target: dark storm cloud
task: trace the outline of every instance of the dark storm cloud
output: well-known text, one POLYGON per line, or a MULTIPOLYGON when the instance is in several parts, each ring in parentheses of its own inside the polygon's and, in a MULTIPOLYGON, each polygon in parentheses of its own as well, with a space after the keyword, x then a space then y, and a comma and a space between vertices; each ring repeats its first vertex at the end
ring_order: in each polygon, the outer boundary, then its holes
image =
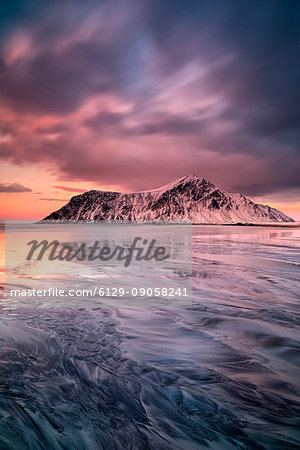
POLYGON ((138 127, 133 131, 137 134, 144 135, 160 134, 173 135, 199 135, 205 126, 205 121, 186 117, 182 117, 173 115, 160 115, 155 121, 151 122, 146 122, 139 127, 138 127))
POLYGON ((111 113, 107 111, 104 111, 85 121, 85 125, 96 131, 100 131, 102 133, 112 133, 125 136, 142 136, 159 134, 166 135, 199 135, 205 126, 206 120, 190 117, 167 114, 160 113, 146 119, 140 124, 133 126, 126 125, 127 114, 111 113))
POLYGON ((71 131, 71 127, 67 124, 62 121, 52 125, 44 125, 37 127, 36 132, 42 135, 49 134, 55 134, 66 133, 71 131))
POLYGON ((2 32, 0 67, 0 95, 2 104, 22 114, 49 115, 59 116, 59 122, 26 130, 17 120, 4 122, 2 134, 13 136, 11 141, 2 143, 2 157, 19 164, 35 161, 50 164, 65 178, 98 183, 99 177, 108 184, 123 184, 132 189, 146 187, 194 170, 224 187, 251 195, 293 189, 299 185, 300 158, 299 153, 300 131, 300 2, 296 0, 229 0, 225 2, 204 0, 180 0, 75 1, 45 2, 37 1, 13 2, 14 8, 7 6, 1 18, 8 17, 2 32), (76 124, 70 115, 77 112, 88 100, 100 97, 98 110, 82 114, 76 124), (101 95, 111 95, 115 101, 101 100, 101 95), (12 40, 17 29, 19 35, 12 40))
POLYGON ((108 111, 103 111, 84 121, 85 125, 96 131, 106 131, 111 132, 111 128, 115 132, 120 131, 118 132, 125 131, 125 126, 123 122, 126 117, 126 114, 110 112, 108 111))
POLYGON ((104 47, 94 42, 74 43, 65 50, 58 53, 51 52, 39 54, 28 61, 21 60, 6 68, 2 76, 0 87, 0 93, 9 105, 22 110, 63 114, 74 110, 80 105, 83 99, 92 94, 117 90, 120 82, 119 78, 121 72, 118 68, 119 55, 117 49, 104 47))
POLYGON ((230 100, 228 107, 228 115, 239 123, 241 132, 254 138, 266 137, 280 139, 280 134, 291 132, 295 143, 300 139, 299 125, 300 109, 300 2, 291 0, 284 2, 280 0, 232 1, 226 3, 199 1, 184 2, 178 1, 152 2, 146 12, 151 11, 150 22, 157 41, 169 52, 165 62, 173 61, 172 67, 181 65, 187 58, 194 59, 201 54, 203 47, 208 50, 205 58, 215 58, 220 54, 233 56, 210 72, 206 86, 212 92, 226 92, 230 100), (182 30, 185 37, 193 39, 191 45, 184 40, 182 34, 175 32, 182 30))
POLYGON ((66 0, 62 2, 54 1, 52 5, 42 2, 31 2, 26 11, 27 17, 24 25, 17 17, 15 22, 12 26, 12 33, 18 24, 22 35, 18 38, 21 42, 24 30, 30 34, 32 50, 25 54, 11 64, 5 63, 5 52, 0 60, 1 81, 0 86, 0 94, 9 105, 27 111, 33 111, 45 113, 66 113, 72 111, 78 107, 84 99, 91 95, 103 92, 118 92, 122 87, 125 78, 127 61, 123 60, 131 35, 129 24, 126 20, 116 21, 120 23, 118 31, 118 24, 113 22, 114 3, 117 14, 123 14, 122 2, 97 2, 88 1, 84 6, 79 2, 66 0), (84 32, 89 33, 89 26, 90 22, 95 29, 88 38, 76 37, 76 33, 80 33, 80 27, 85 28, 84 32), (93 22, 93 14, 94 10, 99 16, 99 24, 93 22), (117 35, 117 31, 124 35, 124 39, 117 35), (102 5, 104 3, 104 12, 100 14, 102 5))

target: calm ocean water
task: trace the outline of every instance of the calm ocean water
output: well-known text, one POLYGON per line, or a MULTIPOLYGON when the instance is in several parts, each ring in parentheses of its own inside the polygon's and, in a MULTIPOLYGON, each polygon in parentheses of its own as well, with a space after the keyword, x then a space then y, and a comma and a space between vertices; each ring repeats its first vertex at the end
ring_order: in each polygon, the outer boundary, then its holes
MULTIPOLYGON (((79 303, 73 308, 66 307, 65 299, 43 299, 43 304, 23 299, 10 302, 3 297, 0 314, 0 448, 13 450, 86 449, 223 449, 294 449, 300 446, 299 425, 300 400, 299 393, 299 312, 300 228, 266 227, 194 226, 191 251, 185 257, 193 259, 186 262, 192 273, 192 302, 164 306, 164 302, 138 307, 122 302, 92 306, 79 303)), ((90 286, 91 273, 83 263, 69 268, 68 278, 52 279, 60 285, 69 285, 70 279, 79 286, 90 286)), ((110 280, 116 267, 112 264, 106 267, 106 275, 110 280)), ((182 237, 183 229, 178 226, 178 230, 187 248, 190 237, 182 237)), ((32 279, 23 278, 23 288, 32 286, 32 279)), ((140 284, 144 283, 148 275, 141 269, 140 284)), ((39 273, 39 283, 43 283, 48 275, 39 273)))

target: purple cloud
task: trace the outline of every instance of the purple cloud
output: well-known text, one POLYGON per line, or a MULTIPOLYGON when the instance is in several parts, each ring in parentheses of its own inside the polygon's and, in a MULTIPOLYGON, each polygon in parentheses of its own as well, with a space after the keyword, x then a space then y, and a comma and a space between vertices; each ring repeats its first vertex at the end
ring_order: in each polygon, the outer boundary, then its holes
POLYGON ((25 187, 22 185, 18 183, 12 183, 10 184, 6 183, 4 184, 0 183, 0 193, 16 193, 31 192, 33 191, 29 188, 25 187))
POLYGON ((45 12, 28 8, 26 21, 17 18, 2 33, 0 51, 1 136, 9 135, 11 139, 0 139, 1 158, 17 165, 41 164, 66 182, 87 182, 92 185, 120 186, 131 191, 158 186, 186 173, 196 172, 224 188, 250 195, 262 195, 275 192, 299 192, 300 95, 298 87, 300 78, 297 14, 292 5, 278 0, 255 2, 245 1, 241 7, 231 0, 217 8, 207 0, 185 3, 174 0, 143 2, 132 0, 100 3, 91 1, 70 3, 64 0, 45 6, 45 12))

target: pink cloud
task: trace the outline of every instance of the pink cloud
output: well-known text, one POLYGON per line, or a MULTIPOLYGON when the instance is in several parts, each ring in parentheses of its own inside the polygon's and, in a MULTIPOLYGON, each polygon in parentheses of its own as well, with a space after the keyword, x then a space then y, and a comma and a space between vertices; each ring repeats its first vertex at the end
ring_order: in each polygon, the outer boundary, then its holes
POLYGON ((86 190, 81 188, 77 188, 62 186, 53 186, 54 188, 69 192, 74 192, 81 193, 85 191, 86 190))

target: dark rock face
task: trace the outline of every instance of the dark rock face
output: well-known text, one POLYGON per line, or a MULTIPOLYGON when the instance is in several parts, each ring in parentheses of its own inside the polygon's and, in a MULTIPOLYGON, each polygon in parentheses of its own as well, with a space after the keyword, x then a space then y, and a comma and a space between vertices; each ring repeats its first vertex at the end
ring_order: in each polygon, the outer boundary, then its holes
POLYGON ((273 208, 263 205, 256 204, 249 199, 239 194, 230 194, 218 188, 208 181, 195 175, 190 175, 178 179, 160 188, 147 191, 128 194, 124 193, 100 191, 93 190, 77 196, 72 197, 68 204, 48 216, 43 220, 52 221, 133 221, 142 222, 165 221, 203 223, 236 223, 259 222, 263 223, 276 222, 294 222, 291 218, 273 208))

